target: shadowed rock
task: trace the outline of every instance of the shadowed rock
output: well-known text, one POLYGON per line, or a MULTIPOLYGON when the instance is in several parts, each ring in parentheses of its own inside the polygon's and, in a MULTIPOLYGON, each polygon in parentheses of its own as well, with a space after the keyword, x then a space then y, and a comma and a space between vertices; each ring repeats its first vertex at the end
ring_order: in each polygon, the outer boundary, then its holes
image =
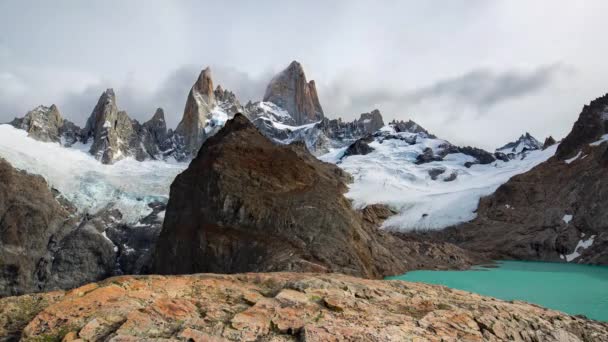
MULTIPOLYGON (((205 142, 198 155, 186 170, 176 178, 172 185, 163 228, 157 244, 153 265, 153 272, 168 274, 207 272, 230 273, 256 271, 293 271, 338 272, 368 277, 380 277, 423 264, 445 264, 418 250, 418 245, 406 245, 400 240, 363 222, 359 213, 355 212, 343 194, 350 176, 334 165, 321 162, 311 155, 303 144, 277 145, 268 140, 243 115, 236 115, 224 128, 205 142)), ((467 258, 460 252, 455 252, 454 265, 462 266, 467 258)))

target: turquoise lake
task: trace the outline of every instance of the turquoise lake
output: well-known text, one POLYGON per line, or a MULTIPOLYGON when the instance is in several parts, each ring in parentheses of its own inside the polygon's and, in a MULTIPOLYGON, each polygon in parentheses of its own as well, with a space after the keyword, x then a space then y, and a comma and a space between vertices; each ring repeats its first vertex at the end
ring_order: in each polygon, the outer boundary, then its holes
POLYGON ((559 310, 572 315, 581 314, 595 320, 608 321, 608 267, 572 264, 533 262, 507 261, 500 261, 495 268, 477 267, 473 269, 464 271, 413 271, 406 274, 387 278, 443 285, 452 288, 464 290, 505 300, 520 300, 540 305, 549 308, 559 310))

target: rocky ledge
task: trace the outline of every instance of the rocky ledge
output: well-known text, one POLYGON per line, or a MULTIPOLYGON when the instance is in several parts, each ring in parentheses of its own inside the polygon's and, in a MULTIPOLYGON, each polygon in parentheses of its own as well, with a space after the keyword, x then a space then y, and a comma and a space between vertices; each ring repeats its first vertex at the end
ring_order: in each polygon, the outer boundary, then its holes
POLYGON ((214 275, 117 277, 98 283, 92 283, 68 292, 56 292, 0 299, 0 335, 16 340, 33 341, 41 340, 74 341, 334 341, 340 340, 393 341, 498 341, 507 340, 530 341, 608 341, 608 324, 588 320, 521 302, 508 302, 438 286, 398 281, 365 280, 337 274, 250 273, 233 275, 214 275))

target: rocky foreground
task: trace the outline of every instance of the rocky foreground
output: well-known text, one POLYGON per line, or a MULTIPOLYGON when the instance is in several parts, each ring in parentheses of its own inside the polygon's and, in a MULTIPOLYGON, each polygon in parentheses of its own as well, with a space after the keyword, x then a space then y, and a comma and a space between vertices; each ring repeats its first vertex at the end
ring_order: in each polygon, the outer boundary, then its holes
POLYGON ((99 283, 92 283, 68 292, 55 292, 0 299, 0 333, 6 340, 43 341, 177 341, 420 341, 498 341, 507 340, 530 341, 608 341, 608 324, 588 320, 520 302, 506 302, 444 287, 399 281, 366 280, 337 274, 250 273, 234 275, 201 274, 186 276, 128 276, 111 278, 99 283))

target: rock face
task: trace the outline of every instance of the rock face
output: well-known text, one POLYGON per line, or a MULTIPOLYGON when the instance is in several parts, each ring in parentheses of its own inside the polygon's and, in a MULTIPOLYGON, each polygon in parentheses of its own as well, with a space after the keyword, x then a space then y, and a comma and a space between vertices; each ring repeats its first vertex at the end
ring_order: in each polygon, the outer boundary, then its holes
POLYGON ((161 151, 162 144, 158 139, 167 134, 163 111, 159 108, 151 120, 142 125, 135 120, 131 119, 125 111, 119 111, 113 89, 107 89, 101 96, 86 124, 83 133, 83 143, 87 143, 91 140, 91 147, 89 152, 104 164, 111 164, 126 157, 132 157, 140 161, 147 159, 155 159, 161 151))
POLYGON ((430 137, 434 137, 435 136, 431 134, 425 129, 419 125, 415 122, 411 120, 405 121, 399 121, 393 120, 390 124, 393 126, 396 132, 424 133, 425 134, 430 137))
MULTIPOLYGON (((351 203, 343 197, 349 176, 333 165, 320 162, 306 151, 304 144, 278 145, 265 138, 243 115, 237 115, 218 133, 207 140, 187 170, 178 176, 172 185, 163 228, 157 244, 152 273, 175 274, 205 272, 232 273, 254 271, 332 271, 368 277, 396 274, 423 264, 449 265, 440 257, 417 251, 418 245, 407 245, 402 241, 363 222, 360 215, 351 209, 351 203)), ((467 258, 461 250, 452 261, 459 266, 467 264, 467 258)))
POLYGON ((118 210, 105 210, 93 215, 78 213, 75 207, 55 190, 51 190, 42 177, 17 170, 0 157, 0 296, 14 295, 33 292, 72 288, 93 281, 124 273, 139 274, 149 265, 151 251, 160 232, 162 221, 159 217, 166 207, 161 203, 154 204, 151 213, 135 225, 127 225, 119 222, 122 216, 118 210))
POLYGON ((208 116, 216 105, 215 95, 212 81, 210 68, 206 68, 201 73, 191 89, 188 95, 184 111, 183 118, 176 128, 175 133, 183 139, 183 153, 188 156, 194 156, 206 138, 205 127, 208 116))
POLYGON ((93 283, 68 292, 57 292, 0 299, 0 334, 11 339, 27 341, 43 340, 128 341, 172 340, 195 341, 483 341, 608 341, 608 325, 521 302, 508 302, 438 286, 398 281, 365 280, 338 274, 249 273, 236 275, 216 275, 124 277, 112 278, 100 283, 93 283))
POLYGON ((373 137, 371 135, 366 137, 359 139, 349 146, 344 153, 344 158, 352 155, 365 155, 375 150, 367 144, 373 141, 373 137))
POLYGON ((448 241, 455 242, 464 248, 483 252, 494 258, 499 258, 608 264, 608 230, 606 226, 608 215, 604 209, 608 204, 608 143, 599 140, 604 133, 603 118, 605 112, 604 97, 585 106, 565 145, 560 145, 555 156, 526 173, 515 176, 498 188, 494 194, 480 201, 477 219, 469 223, 447 230, 448 241))
POLYGON ((75 222, 69 221, 70 214, 55 198, 42 177, 18 171, 1 158, 0 161, 0 296, 12 295, 43 290, 45 275, 40 266, 51 259, 47 247, 58 242, 70 229, 75 222))
POLYGON ((589 105, 585 105, 578 119, 575 123, 571 131, 562 141, 558 147, 556 154, 557 159, 564 160, 574 156, 579 151, 582 146, 599 140, 602 136, 608 132, 608 94, 603 96, 592 101, 589 105))
POLYGON ((542 149, 544 150, 549 147, 552 146, 557 143, 553 137, 551 136, 550 136, 546 138, 543 144, 543 145, 542 149))
MULTIPOLYGON (((362 227, 350 205, 342 195, 346 188, 344 182, 347 176, 335 166, 319 162, 301 147, 280 146, 270 142, 243 116, 237 115, 217 134, 205 143, 187 170, 178 176, 172 185, 165 221, 154 259, 154 271, 161 273, 184 273, 207 272, 233 273, 248 271, 307 270, 339 270, 346 273, 374 276, 383 273, 370 263, 369 245, 376 243, 362 227)), ((387 268, 398 268, 398 261, 386 252, 387 268)))
POLYGON ((321 105, 319 101, 315 84, 312 80, 308 82, 300 63, 293 61, 288 67, 273 78, 267 88, 264 96, 263 101, 271 102, 288 111, 295 121, 296 125, 301 125, 322 120, 324 115, 321 105))
POLYGON ((137 125, 138 136, 139 136, 144 148, 150 156, 160 156, 167 148, 165 145, 169 136, 166 124, 164 112, 162 108, 157 108, 156 112, 150 120, 141 125, 137 125))
POLYGON ((22 118, 15 118, 10 124, 17 128, 22 129, 28 132, 28 136, 34 139, 46 142, 56 142, 70 147, 74 143, 79 140, 82 133, 80 129, 70 121, 64 119, 55 105, 51 105, 50 107, 40 106, 29 112, 22 118))

